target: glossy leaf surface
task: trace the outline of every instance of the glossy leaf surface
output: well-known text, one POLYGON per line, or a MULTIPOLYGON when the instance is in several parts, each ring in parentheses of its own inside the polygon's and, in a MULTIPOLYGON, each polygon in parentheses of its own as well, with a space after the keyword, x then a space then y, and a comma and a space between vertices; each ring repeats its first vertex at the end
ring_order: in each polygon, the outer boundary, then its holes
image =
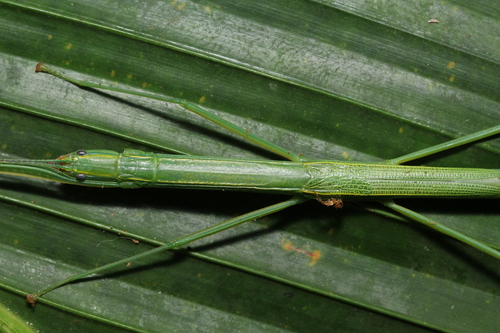
MULTIPOLYGON (((500 58, 500 15, 495 2, 416 2, 306 1, 282 1, 155 1, 121 4, 115 1, 1 1, 0 8, 0 148, 3 158, 51 158, 82 148, 121 150, 125 148, 239 158, 278 158, 173 105, 124 95, 83 89, 33 70, 40 59, 70 74, 98 82, 115 83, 192 101, 289 150, 314 159, 381 161, 499 124, 500 58)), ((0 280, 2 301, 41 331, 153 331, 327 331, 333 327, 343 331, 419 331, 431 329, 462 332, 494 332, 499 325, 500 305, 499 262, 475 250, 422 227, 364 212, 351 203, 338 212, 312 201, 192 244, 188 250, 159 255, 47 294, 34 309, 26 307, 21 294, 34 291, 67 276, 150 249, 154 245, 188 234, 245 212, 281 201, 284 197, 259 194, 148 189, 124 190, 82 188, 4 175, 0 179, 0 280), (320 253, 318 261, 312 259, 311 253, 320 253)), ((427 200, 398 202, 493 246, 500 247, 500 214, 497 200, 427 200)), ((497 138, 420 160, 416 164, 443 166, 499 168, 500 142, 497 138)))

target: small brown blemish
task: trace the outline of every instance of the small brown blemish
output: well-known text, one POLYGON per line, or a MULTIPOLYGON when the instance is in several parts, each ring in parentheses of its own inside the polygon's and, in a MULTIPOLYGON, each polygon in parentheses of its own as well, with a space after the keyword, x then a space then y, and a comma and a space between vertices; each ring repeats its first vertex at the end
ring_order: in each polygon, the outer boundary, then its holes
POLYGON ((139 244, 140 242, 141 241, 128 237, 126 238, 130 240, 135 244, 139 244))
POLYGON ((35 72, 42 72, 45 70, 43 69, 44 63, 41 61, 36 65, 35 72))
POLYGON ((325 200, 321 199, 315 191, 316 200, 322 204, 329 207, 334 207, 337 209, 339 209, 343 207, 343 203, 342 199, 338 198, 329 198, 325 200))
POLYGON ((282 248, 286 250, 287 251, 294 251, 298 253, 304 254, 312 259, 310 261, 308 264, 310 266, 314 266, 321 257, 321 253, 319 250, 311 251, 305 250, 298 247, 293 246, 291 241, 286 242, 283 238, 282 243, 283 243, 282 248))
POLYGON ((327 200, 321 200, 320 198, 319 202, 326 206, 332 206, 336 208, 337 209, 341 209, 343 206, 343 201, 340 199, 331 198, 327 200))
POLYGON ((26 301, 33 307, 35 307, 36 303, 38 298, 35 295, 31 294, 27 294, 26 297, 26 301))

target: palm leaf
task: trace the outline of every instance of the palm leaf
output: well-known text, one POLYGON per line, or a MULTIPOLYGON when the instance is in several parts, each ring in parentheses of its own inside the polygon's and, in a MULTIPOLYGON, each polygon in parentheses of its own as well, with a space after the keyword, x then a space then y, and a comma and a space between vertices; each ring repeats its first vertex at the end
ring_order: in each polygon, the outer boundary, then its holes
MULTIPOLYGON (((78 77, 121 84, 195 102, 261 136, 310 158, 373 161, 388 159, 500 123, 499 100, 500 14, 493 1, 482 1, 473 8, 459 3, 381 3, 290 1, 208 1, 119 3, 115 2, 1 1, 0 8, 3 40, 0 46, 0 148, 4 157, 49 158, 83 148, 121 150, 125 148, 243 158, 277 158, 173 105, 117 94, 81 89, 49 75, 33 73, 36 63, 41 60, 78 77)), ((348 204, 341 212, 310 202, 192 244, 189 250, 159 255, 51 292, 33 310, 25 305, 22 296, 67 276, 150 249, 154 245, 203 228, 229 218, 284 199, 278 196, 260 194, 147 189, 123 190, 81 188, 4 175, 0 179, 0 263, 1 300, 41 331, 232 331, 236 330, 297 331, 325 330, 415 331, 428 330, 494 332, 499 325, 500 293, 498 261, 455 241, 416 225, 368 213, 348 204), (315 263, 307 253, 315 251, 322 255, 315 263)), ((493 246, 500 247, 500 216, 495 201, 437 200, 400 201, 400 203, 493 246)), ((498 168, 500 140, 490 140, 417 161, 425 165, 498 168)))

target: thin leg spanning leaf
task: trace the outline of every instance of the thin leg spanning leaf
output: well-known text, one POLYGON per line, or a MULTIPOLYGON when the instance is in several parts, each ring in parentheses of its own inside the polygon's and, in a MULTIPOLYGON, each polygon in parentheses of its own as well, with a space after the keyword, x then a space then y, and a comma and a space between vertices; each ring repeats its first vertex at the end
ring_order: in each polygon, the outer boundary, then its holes
POLYGON ((287 200, 261 209, 250 212, 197 232, 177 239, 167 244, 139 254, 87 271, 83 273, 71 276, 61 281, 40 290, 34 294, 30 294, 26 296, 27 301, 34 306, 38 298, 48 292, 59 287, 74 281, 79 280, 88 276, 129 262, 138 259, 163 251, 175 249, 194 241, 217 233, 255 219, 269 215, 284 209, 304 202, 310 199, 300 196, 295 196, 287 200))
POLYGON ((440 144, 430 147, 405 155, 399 157, 391 160, 384 161, 384 164, 400 164, 420 158, 432 155, 433 154, 457 147, 483 139, 495 135, 500 134, 500 125, 493 127, 480 131, 471 134, 440 144))
POLYGON ((46 72, 81 87, 85 87, 112 91, 160 100, 165 102, 177 104, 190 111, 254 143, 287 159, 294 161, 304 160, 304 159, 278 146, 271 142, 251 133, 248 131, 220 117, 205 110, 196 104, 195 104, 183 99, 160 96, 153 94, 141 92, 93 83, 85 81, 80 81, 54 70, 47 66, 41 61, 36 68, 36 72, 46 72))
POLYGON ((413 220, 421 223, 429 227, 458 240, 473 247, 490 255, 497 259, 500 259, 500 252, 496 250, 491 247, 480 242, 457 231, 447 227, 433 220, 413 211, 402 206, 398 205, 392 200, 388 200, 382 203, 386 206, 413 220))

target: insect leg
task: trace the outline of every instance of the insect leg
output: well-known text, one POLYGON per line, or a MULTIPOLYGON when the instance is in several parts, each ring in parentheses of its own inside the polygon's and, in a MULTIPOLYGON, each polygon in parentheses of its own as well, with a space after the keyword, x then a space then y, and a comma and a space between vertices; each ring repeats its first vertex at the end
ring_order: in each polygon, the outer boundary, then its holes
POLYGON ((382 203, 387 207, 388 207, 413 220, 421 223, 440 232, 456 239, 490 255, 497 259, 500 259, 500 252, 489 246, 480 242, 457 231, 447 227, 441 224, 418 213, 406 208, 396 204, 393 200, 388 200, 382 203))
POLYGON ((36 67, 36 72, 46 72, 81 87, 106 90, 155 99, 161 101, 176 104, 224 128, 266 149, 293 161, 304 160, 305 159, 282 148, 269 141, 258 136, 202 108, 198 105, 183 99, 161 96, 151 93, 142 92, 110 86, 84 81, 77 80, 60 72, 54 70, 47 66, 41 61, 36 67))
POLYGON ((463 145, 486 138, 495 135, 500 134, 500 125, 499 125, 474 133, 440 144, 417 151, 397 158, 385 161, 384 164, 400 164, 423 157, 427 156, 443 151, 457 147, 463 145))
POLYGON ((174 249, 194 241, 217 233, 244 223, 279 211, 284 209, 304 202, 310 200, 302 196, 294 196, 288 200, 247 213, 186 236, 181 237, 166 244, 145 252, 90 270, 80 274, 76 274, 40 290, 33 294, 26 295, 27 301, 34 306, 39 297, 54 289, 74 281, 79 280, 93 274, 115 267, 126 264, 131 261, 164 251, 174 249))

